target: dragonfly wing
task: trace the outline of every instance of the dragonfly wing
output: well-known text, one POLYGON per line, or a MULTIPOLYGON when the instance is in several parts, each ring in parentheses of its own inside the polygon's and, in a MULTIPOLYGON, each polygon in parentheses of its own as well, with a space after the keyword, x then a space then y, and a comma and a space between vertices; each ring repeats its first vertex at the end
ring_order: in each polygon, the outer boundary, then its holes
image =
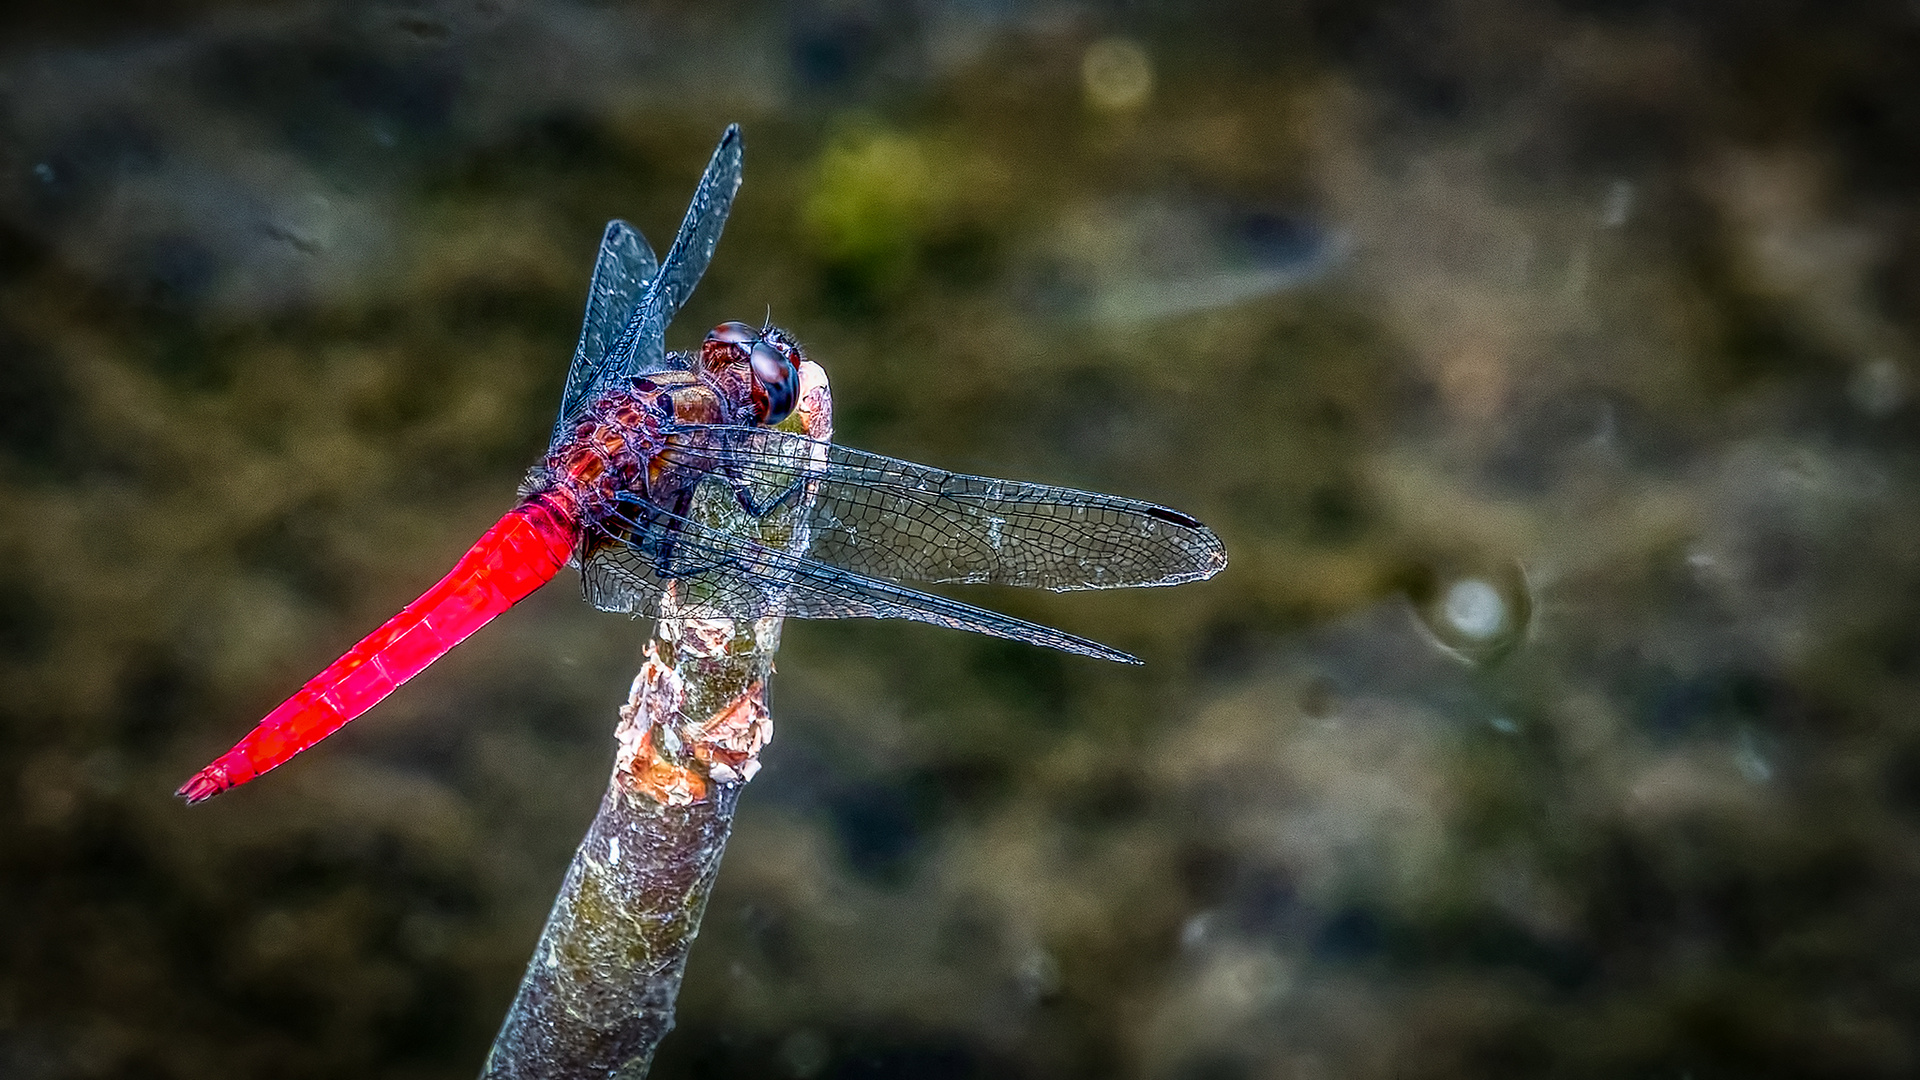
POLYGON ((658 575, 649 561, 629 550, 622 541, 614 539, 593 550, 580 567, 584 599, 600 611, 655 617, 659 615, 667 579, 658 575))
POLYGON ((596 260, 578 345, 568 375, 553 435, 555 443, 561 440, 590 398, 589 389, 599 384, 598 378, 629 317, 659 270, 656 257, 645 239, 626 222, 616 219, 607 224, 596 260))
POLYGON ((1139 663, 1136 658, 1102 644, 1052 628, 847 571, 807 557, 790 554, 650 508, 649 522, 632 521, 629 535, 602 543, 582 569, 589 599, 604 609, 659 616, 664 598, 671 594, 676 616, 748 619, 770 615, 809 618, 862 618, 907 619, 1125 663, 1139 663))
POLYGON ((678 232, 659 270, 633 310, 612 353, 616 360, 602 375, 603 385, 615 378, 647 374, 661 370, 666 363, 665 330, 705 273, 741 182, 742 139, 737 125, 729 125, 713 154, 678 232))
MULTIPOLYGON (((952 472, 827 443, 814 459, 826 462, 813 482, 810 558, 872 578, 931 582, 986 583, 1065 590, 1168 585, 1210 577, 1226 565, 1225 547, 1210 529, 1179 511, 1117 496, 952 472)), ((711 459, 755 500, 765 501, 792 484, 792 460, 805 460, 804 436, 770 429, 687 425, 690 449, 668 448, 668 455, 698 453, 711 459)))

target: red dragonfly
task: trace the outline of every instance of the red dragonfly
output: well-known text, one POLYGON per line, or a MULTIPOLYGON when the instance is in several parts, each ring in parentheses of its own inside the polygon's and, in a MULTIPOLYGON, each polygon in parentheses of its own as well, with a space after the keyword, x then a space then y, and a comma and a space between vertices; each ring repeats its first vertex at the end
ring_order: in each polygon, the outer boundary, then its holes
POLYGON ((805 353, 791 335, 775 327, 723 322, 691 353, 667 353, 664 332, 709 264, 741 178, 741 133, 730 126, 715 151, 664 263, 624 221, 611 221, 600 244, 581 333, 547 454, 523 485, 520 500, 463 555, 449 574, 269 713, 245 738, 178 789, 193 804, 269 771, 342 727, 570 564, 579 567, 587 599, 602 610, 656 615, 670 593, 678 616, 911 619, 1132 664, 1136 658, 1085 638, 906 587, 900 581, 990 583, 1064 590, 1174 584, 1211 576, 1226 565, 1224 547, 1211 531, 1184 513, 1116 496, 955 473, 876 455, 774 429, 795 407, 805 353), (805 493, 811 544, 800 557, 689 518, 696 492, 717 483, 754 519, 805 493), (795 461, 812 462, 796 477, 795 461))

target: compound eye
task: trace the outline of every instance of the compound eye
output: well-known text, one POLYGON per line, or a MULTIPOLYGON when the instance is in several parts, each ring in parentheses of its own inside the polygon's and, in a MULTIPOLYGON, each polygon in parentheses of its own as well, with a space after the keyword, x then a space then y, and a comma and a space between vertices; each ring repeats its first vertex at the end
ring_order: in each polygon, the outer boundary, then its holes
POLYGON ((717 372, 744 359, 747 351, 760 337, 759 331, 745 323, 730 321, 721 324, 712 329, 705 338, 700 351, 701 364, 709 371, 717 372))
POLYGON ((710 331, 706 338, 707 342, 714 342, 732 345, 748 345, 758 340, 761 335, 758 330, 742 322, 730 321, 720 324, 710 331))
POLYGON ((797 368, 785 352, 761 339, 752 348, 749 355, 749 363, 755 382, 754 402, 759 421, 763 425, 778 424, 791 413, 797 401, 799 380, 797 368))

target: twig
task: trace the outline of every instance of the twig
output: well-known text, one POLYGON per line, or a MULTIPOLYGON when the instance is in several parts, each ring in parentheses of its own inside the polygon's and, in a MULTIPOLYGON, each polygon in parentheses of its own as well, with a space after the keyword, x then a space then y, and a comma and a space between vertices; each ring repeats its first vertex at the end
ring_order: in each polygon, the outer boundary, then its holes
MULTIPOLYGON (((517 994, 484 1068, 483 1077, 521 1080, 644 1076, 659 1042, 673 1025, 673 1010, 688 954, 718 871, 740 790, 758 769, 757 754, 772 736, 766 693, 781 630, 781 619, 736 620, 674 617, 671 603, 664 608, 616 730, 617 756, 609 787, 567 873, 517 994)), ((754 538, 767 547, 801 555, 807 546, 805 498, 757 519, 745 513, 719 484, 707 484, 688 515, 703 525, 754 538)), ((831 436, 831 404, 824 372, 810 362, 802 366, 802 403, 788 423, 818 440, 831 436)), ((795 460, 796 476, 813 463, 795 460)))

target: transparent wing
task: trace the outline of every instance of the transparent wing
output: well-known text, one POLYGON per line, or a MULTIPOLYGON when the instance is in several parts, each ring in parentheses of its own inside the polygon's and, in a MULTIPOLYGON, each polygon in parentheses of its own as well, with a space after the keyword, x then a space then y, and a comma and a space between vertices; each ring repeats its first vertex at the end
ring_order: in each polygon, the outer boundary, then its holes
POLYGON ((665 331, 705 273, 741 182, 742 139, 737 125, 730 125, 713 153, 678 232, 658 272, 631 312, 620 336, 586 401, 619 379, 660 371, 666 363, 665 331))
POLYGON ((650 506, 621 522, 627 531, 619 536, 606 535, 581 569, 588 600, 603 610, 658 616, 664 599, 672 589, 675 615, 748 619, 769 615, 808 618, 902 618, 1125 663, 1138 663, 1138 659, 1099 643, 1044 626, 853 573, 704 526, 650 506))
POLYGON ((581 333, 567 379, 553 435, 556 444, 572 428, 572 422, 589 399, 588 391, 597 381, 630 316, 659 269, 656 257, 644 238, 623 220, 609 221, 596 258, 581 333))
POLYGON ((1210 529, 1179 511, 1119 496, 955 473, 768 428, 682 425, 682 437, 663 451, 669 458, 725 476, 752 502, 765 507, 793 491, 793 460, 824 461, 807 479, 815 488, 809 515, 812 559, 871 578, 932 582, 987 583, 1065 590, 1170 585, 1212 576, 1226 565, 1224 545, 1210 529))

